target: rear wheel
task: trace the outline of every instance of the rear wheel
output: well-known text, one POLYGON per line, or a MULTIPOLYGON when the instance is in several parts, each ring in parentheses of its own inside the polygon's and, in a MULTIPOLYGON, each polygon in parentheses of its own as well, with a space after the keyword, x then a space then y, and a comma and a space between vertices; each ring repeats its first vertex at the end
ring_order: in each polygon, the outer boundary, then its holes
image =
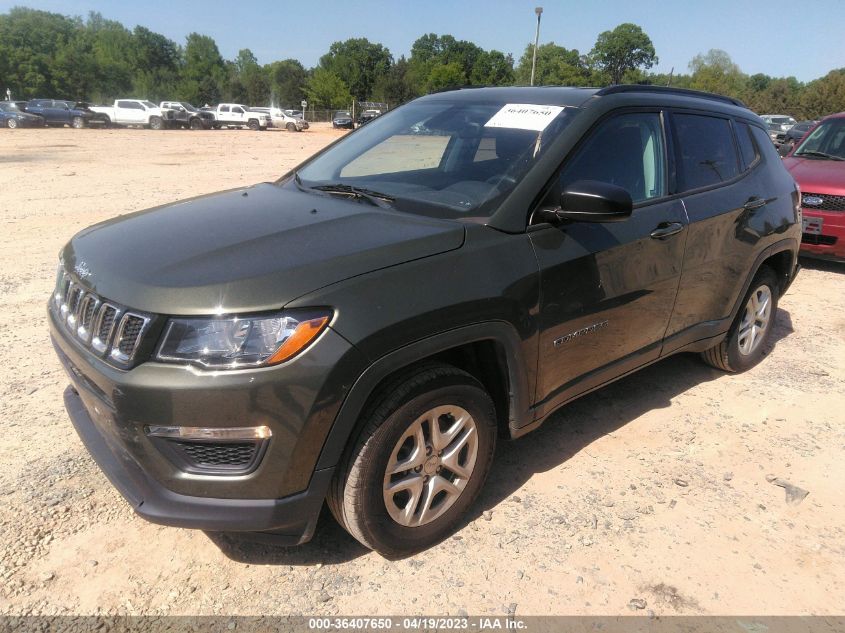
POLYGON ((78 116, 73 118, 71 122, 72 127, 76 129, 81 129, 85 127, 85 122, 83 118, 78 116))
POLYGON ((481 384, 469 374, 449 365, 431 364, 411 370, 386 387, 364 414, 364 425, 357 440, 344 457, 330 489, 328 503, 336 519, 362 544, 388 557, 399 557, 427 548, 448 536, 477 496, 489 472, 496 442, 496 419, 493 403, 481 384))
POLYGON ((771 268, 762 267, 753 280, 747 293, 743 300, 742 306, 725 339, 720 343, 702 353, 703 360, 712 366, 730 372, 740 372, 749 369, 761 361, 767 352, 776 314, 779 295, 779 286, 777 276, 771 268))
POLYGON ((150 118, 149 123, 149 128, 155 130, 159 130, 163 129, 163 122, 161 118, 155 116, 150 118))
POLYGON ((18 121, 14 118, 8 118, 6 122, 7 127, 11 129, 15 129, 19 127, 18 121))

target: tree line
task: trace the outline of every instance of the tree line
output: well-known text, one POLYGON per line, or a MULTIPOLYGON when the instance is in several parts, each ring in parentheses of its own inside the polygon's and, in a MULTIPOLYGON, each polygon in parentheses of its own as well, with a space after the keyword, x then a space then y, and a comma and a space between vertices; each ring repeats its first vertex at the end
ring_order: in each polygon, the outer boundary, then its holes
MULTIPOLYGON (((461 86, 529 84, 534 46, 528 43, 519 59, 497 50, 488 50, 450 35, 424 34, 413 43, 409 56, 394 57, 384 45, 360 37, 333 43, 314 68, 307 68, 293 57, 261 65, 249 49, 241 49, 234 60, 225 60, 212 37, 190 32, 183 45, 141 26, 130 29, 93 11, 83 18, 18 7, 0 15, 0 89, 10 88, 15 98, 51 97, 102 102, 129 95, 154 101, 177 99, 200 105, 226 101, 260 105, 296 106, 305 98, 316 108, 346 108, 353 100, 386 102, 394 106, 426 93, 461 86)), ((746 75, 723 50, 711 50, 692 59, 686 73, 657 74, 649 71, 659 61, 651 39, 638 25, 627 23, 598 35, 593 49, 584 53, 549 42, 538 46, 535 76, 535 85, 603 86, 618 83, 643 83, 705 90, 740 98, 755 111, 790 114, 803 119, 845 110, 845 69, 835 70, 820 78, 803 84, 794 77, 779 78, 762 74, 746 75)))

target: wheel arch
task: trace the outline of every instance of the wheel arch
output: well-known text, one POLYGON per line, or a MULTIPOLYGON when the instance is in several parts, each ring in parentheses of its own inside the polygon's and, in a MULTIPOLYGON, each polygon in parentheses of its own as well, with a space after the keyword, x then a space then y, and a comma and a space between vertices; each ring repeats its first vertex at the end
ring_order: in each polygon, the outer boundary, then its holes
POLYGON ((779 295, 783 295, 793 281, 798 269, 797 264, 798 242, 793 238, 787 238, 770 245, 759 254, 750 268, 749 273, 738 296, 730 317, 729 323, 732 323, 741 308, 742 300, 748 291, 753 280, 764 265, 773 269, 779 280, 779 295))
POLYGON ((349 441, 356 437, 361 425, 360 415, 384 386, 399 374, 419 365, 434 361, 450 364, 471 374, 485 387, 495 404, 500 435, 513 435, 515 430, 529 422, 530 401, 526 368, 520 350, 520 339, 515 329, 508 323, 495 321, 457 328, 410 344, 383 356, 369 366, 354 383, 346 397, 330 430, 315 469, 331 468, 338 463, 349 441))

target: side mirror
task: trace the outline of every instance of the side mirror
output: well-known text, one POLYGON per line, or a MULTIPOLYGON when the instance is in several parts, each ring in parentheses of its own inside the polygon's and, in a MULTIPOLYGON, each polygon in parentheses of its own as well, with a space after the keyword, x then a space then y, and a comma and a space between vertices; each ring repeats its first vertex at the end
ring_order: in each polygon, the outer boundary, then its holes
POLYGON ((601 223, 623 221, 631 216, 633 208, 633 203, 630 193, 621 187, 607 183, 598 181, 582 180, 571 184, 561 193, 560 207, 553 212, 559 221, 564 220, 601 223))

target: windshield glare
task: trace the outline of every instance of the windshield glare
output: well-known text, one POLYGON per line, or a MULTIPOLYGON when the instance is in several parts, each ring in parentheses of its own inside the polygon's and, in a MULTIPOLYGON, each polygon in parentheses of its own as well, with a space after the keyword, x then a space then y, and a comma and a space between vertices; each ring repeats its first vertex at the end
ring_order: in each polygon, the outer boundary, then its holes
POLYGON ((518 117, 507 120, 497 117, 495 128, 490 122, 507 104, 503 102, 475 102, 437 100, 410 103, 378 117, 308 163, 297 173, 302 189, 336 184, 355 187, 390 196, 397 210, 443 218, 482 217, 492 214, 500 200, 510 192, 575 116, 576 108, 553 106, 542 131, 520 128, 533 126, 518 117))
POLYGON ((817 152, 838 158, 845 159, 845 118, 834 118, 820 123, 807 137, 794 153, 797 157, 817 152))

